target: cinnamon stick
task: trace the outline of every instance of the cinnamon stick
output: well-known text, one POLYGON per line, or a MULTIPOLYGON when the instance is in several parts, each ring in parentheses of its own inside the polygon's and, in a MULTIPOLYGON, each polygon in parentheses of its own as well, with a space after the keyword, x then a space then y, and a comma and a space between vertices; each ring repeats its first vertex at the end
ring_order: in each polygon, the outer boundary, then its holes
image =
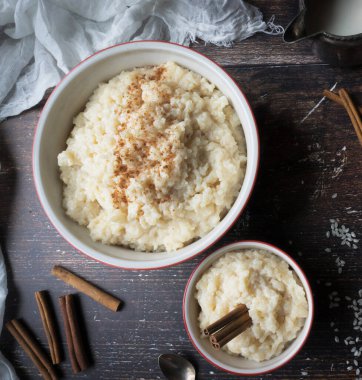
POLYGON ((89 365, 89 359, 86 352, 84 340, 82 336, 78 317, 77 319, 74 301, 74 296, 71 294, 60 297, 59 300, 65 328, 67 345, 73 371, 75 374, 86 369, 89 365))
POLYGON ((338 92, 340 97, 343 102, 343 104, 347 111, 352 123, 358 138, 362 146, 362 123, 361 118, 355 105, 350 97, 348 93, 345 89, 342 89, 338 92))
MULTIPOLYGON (((334 92, 333 92, 329 90, 324 90, 323 92, 323 96, 324 96, 338 104, 344 106, 344 104, 342 100, 339 95, 334 92)), ((361 114, 362 114, 362 107, 361 105, 358 109, 361 114)))
POLYGON ((229 333, 228 335, 224 336, 221 340, 216 342, 212 342, 212 344, 215 349, 219 349, 236 337, 236 336, 240 334, 250 327, 252 325, 252 321, 249 317, 249 319, 234 330, 229 333))
POLYGON ((223 339, 250 319, 248 312, 246 312, 233 321, 228 324, 224 327, 210 336, 210 340, 212 343, 216 343, 222 341, 223 339))
POLYGON ((113 311, 118 311, 122 305, 122 301, 100 289, 94 285, 82 278, 66 269, 60 266, 54 266, 52 270, 52 274, 61 280, 77 289, 81 292, 87 295, 97 302, 101 304, 109 309, 113 311))
POLYGON ((35 297, 38 307, 41 319, 43 326, 48 342, 51 357, 53 364, 59 364, 61 361, 61 346, 58 331, 54 314, 46 291, 35 291, 35 297))
POLYGON ((74 302, 74 298, 71 294, 65 297, 66 305, 66 310, 67 310, 70 329, 72 335, 72 339, 77 360, 82 371, 86 369, 89 364, 89 360, 87 356, 84 339, 81 333, 81 327, 80 329, 79 319, 77 316, 74 302))
POLYGON ((222 328, 224 326, 233 321, 239 317, 246 312, 247 312, 247 307, 243 304, 241 304, 224 316, 204 329, 203 333, 205 334, 203 335, 210 335, 222 328))
POLYGON ((74 373, 76 374, 76 373, 80 372, 80 367, 76 358, 73 341, 72 338, 69 321, 67 315, 67 311, 66 307, 65 296, 59 298, 59 302, 63 319, 66 338, 69 356, 71 363, 72 368, 74 373))
POLYGON ((12 320, 5 324, 7 329, 16 340, 38 369, 42 376, 46 380, 57 380, 58 377, 51 362, 44 353, 38 342, 31 336, 29 332, 22 323, 18 320, 12 320))

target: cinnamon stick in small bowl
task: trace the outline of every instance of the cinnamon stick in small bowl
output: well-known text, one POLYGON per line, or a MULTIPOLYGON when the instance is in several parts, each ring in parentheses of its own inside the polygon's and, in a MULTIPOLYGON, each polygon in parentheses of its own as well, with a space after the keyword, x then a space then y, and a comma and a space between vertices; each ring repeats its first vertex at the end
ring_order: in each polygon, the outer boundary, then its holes
POLYGON ((249 315, 246 305, 240 304, 234 309, 230 312, 215 322, 210 325, 203 331, 205 335, 210 335, 209 340, 213 347, 218 350, 230 341, 250 327, 252 326, 252 321, 249 315))
POLYGON ((228 324, 234 320, 238 317, 243 315, 247 310, 246 306, 243 304, 241 304, 224 316, 215 322, 213 323, 203 330, 204 335, 210 335, 217 331, 228 324))
POLYGON ((243 321, 240 319, 236 321, 232 326, 227 326, 214 335, 210 335, 210 342, 216 350, 221 348, 250 327, 251 327, 252 323, 251 319, 248 317, 243 321))
POLYGON ((73 273, 67 269, 63 267, 57 265, 53 267, 51 274, 52 273, 56 277, 61 280, 70 285, 99 303, 111 310, 116 312, 120 309, 122 305, 122 301, 97 287, 81 277, 73 273))

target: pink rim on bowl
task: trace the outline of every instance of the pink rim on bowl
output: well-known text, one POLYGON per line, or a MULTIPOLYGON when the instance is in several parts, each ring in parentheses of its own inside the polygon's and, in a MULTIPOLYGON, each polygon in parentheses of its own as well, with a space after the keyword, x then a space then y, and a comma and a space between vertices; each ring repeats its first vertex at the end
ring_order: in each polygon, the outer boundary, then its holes
MULTIPOLYGON (((230 244, 224 246, 209 255, 198 264, 191 274, 186 285, 183 298, 183 319, 185 328, 190 340, 194 347, 203 358, 212 365, 219 369, 234 375, 245 376, 254 376, 272 372, 285 365, 297 355, 303 347, 310 333, 312 327, 314 316, 314 302, 311 288, 308 279, 296 261, 285 252, 271 244, 255 240, 248 241, 240 241, 230 244), (216 259, 229 252, 246 248, 252 248, 263 249, 273 253, 284 259, 293 269, 300 279, 305 290, 309 308, 309 313, 305 325, 300 334, 303 334, 301 342, 295 347, 293 352, 284 359, 269 368, 261 370, 256 369, 250 370, 241 369, 237 368, 231 369, 229 365, 225 365, 207 352, 198 341, 202 341, 201 334, 198 328, 198 334, 192 333, 191 323, 188 311, 189 309, 190 299, 194 298, 194 287, 197 281, 200 277, 212 264, 216 259)), ((292 348, 293 343, 287 349, 292 348)), ((196 319, 197 326, 198 327, 198 322, 196 319)))
MULTIPOLYGON (((191 259, 206 250, 227 233, 239 217, 249 200, 255 184, 259 162, 260 143, 255 119, 249 103, 236 82, 223 68, 213 61, 202 54, 191 49, 177 44, 161 41, 135 41, 112 46, 95 53, 81 62, 70 71, 58 84, 52 92, 40 113, 34 136, 33 145, 33 175, 36 191, 41 204, 47 216, 57 231, 69 244, 82 253, 91 258, 101 263, 120 268, 134 270, 160 269, 181 263, 191 259), (194 248, 193 252, 188 255, 187 252, 178 259, 177 254, 167 262, 161 262, 166 260, 161 260, 146 264, 141 261, 130 262, 126 260, 109 257, 98 250, 90 249, 78 239, 71 234, 66 228, 57 218, 52 210, 44 191, 40 176, 39 162, 38 155, 41 135, 46 117, 44 114, 48 114, 57 98, 67 84, 75 78, 82 71, 84 66, 88 67, 95 60, 100 60, 108 57, 113 51, 114 55, 125 53, 118 49, 132 49, 138 46, 151 50, 156 46, 162 46, 166 53, 165 46, 180 52, 188 52, 188 59, 192 60, 196 57, 211 66, 214 70, 218 70, 218 75, 222 76, 223 80, 228 81, 228 85, 232 84, 240 99, 244 104, 245 109, 251 120, 250 127, 255 137, 254 147, 256 158, 255 160, 256 164, 253 170, 251 183, 248 191, 245 196, 245 200, 235 215, 218 235, 209 239, 208 243, 199 249, 194 248)), ((206 239, 214 230, 204 237, 198 240, 206 239)))

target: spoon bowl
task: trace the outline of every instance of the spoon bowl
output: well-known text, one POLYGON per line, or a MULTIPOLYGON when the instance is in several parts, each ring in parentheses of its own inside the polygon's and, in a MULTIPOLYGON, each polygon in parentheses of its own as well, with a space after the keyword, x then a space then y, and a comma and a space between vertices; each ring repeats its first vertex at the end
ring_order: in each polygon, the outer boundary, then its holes
POLYGON ((179 355, 175 354, 161 354, 158 359, 159 366, 162 372, 168 380, 196 380, 196 372, 194 366, 186 359, 179 355))

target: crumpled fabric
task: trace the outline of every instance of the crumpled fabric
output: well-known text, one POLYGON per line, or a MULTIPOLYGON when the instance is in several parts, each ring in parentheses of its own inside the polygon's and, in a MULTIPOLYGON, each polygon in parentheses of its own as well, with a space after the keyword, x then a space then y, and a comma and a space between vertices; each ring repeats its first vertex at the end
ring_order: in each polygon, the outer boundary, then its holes
MULTIPOLYGON (((0 333, 2 328, 4 316, 5 308, 5 301, 7 294, 7 280, 6 269, 3 255, 0 247, 0 333)), ((18 380, 14 370, 9 362, 0 352, 0 380, 18 380)))
POLYGON ((54 87, 67 72, 82 60, 99 50, 112 45, 133 40, 149 39, 170 41, 185 45, 197 39, 218 45, 228 46, 233 42, 245 39, 257 32, 280 34, 283 28, 264 22, 262 14, 258 9, 242 0, 72 0, 0 0, 0 121, 6 117, 16 115, 38 103, 48 88, 54 87))

